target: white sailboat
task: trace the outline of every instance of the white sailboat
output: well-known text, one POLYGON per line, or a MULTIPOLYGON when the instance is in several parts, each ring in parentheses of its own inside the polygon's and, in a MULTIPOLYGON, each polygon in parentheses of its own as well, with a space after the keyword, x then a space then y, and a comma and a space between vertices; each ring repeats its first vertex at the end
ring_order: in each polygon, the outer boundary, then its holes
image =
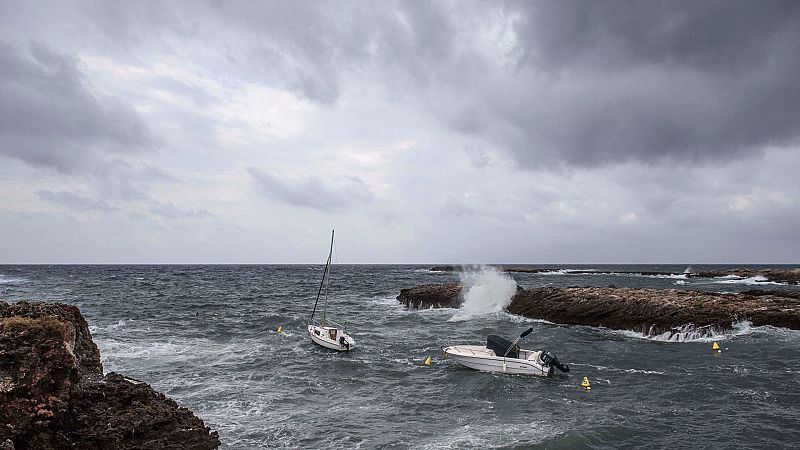
POLYGON ((327 315, 327 308, 328 292, 334 240, 334 231, 332 229, 330 250, 314 307, 308 326, 308 332, 313 342, 326 348, 338 351, 349 351, 355 348, 356 344, 354 339, 347 334, 347 329, 346 325, 341 325, 329 319, 327 315), (313 321, 319 300, 324 288, 324 296, 322 321, 316 326, 313 321))

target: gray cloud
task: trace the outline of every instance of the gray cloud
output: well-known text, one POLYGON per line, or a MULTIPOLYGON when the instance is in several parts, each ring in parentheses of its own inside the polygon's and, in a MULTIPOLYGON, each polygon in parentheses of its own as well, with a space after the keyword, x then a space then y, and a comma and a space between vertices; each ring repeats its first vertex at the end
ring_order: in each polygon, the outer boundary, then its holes
POLYGON ((339 97, 342 80, 348 76, 370 74, 380 77, 387 94, 429 109, 451 128, 506 150, 524 166, 598 166, 624 161, 688 164, 723 161, 759 152, 766 146, 794 145, 800 136, 800 29, 800 5, 794 1, 741 2, 715 1, 641 2, 637 3, 578 1, 446 6, 412 2, 383 3, 366 9, 359 2, 249 5, 214 4, 209 8, 231 23, 244 24, 257 38, 248 53, 234 57, 244 67, 260 67, 268 79, 280 80, 309 99, 329 104, 339 97), (501 31, 493 31, 494 48, 479 47, 478 30, 494 27, 501 31))
POLYGON ((150 213, 169 219, 201 219, 213 217, 213 214, 203 209, 187 209, 181 208, 170 202, 163 202, 152 200, 149 209, 150 213))
MULTIPOLYGON (((759 152, 766 146, 796 145, 800 132, 800 28, 800 6, 794 1, 751 2, 714 0, 702 2, 537 2, 477 3, 456 5, 412 2, 327 2, 205 3, 120 6, 113 11, 95 6, 80 8, 97 29, 119 44, 115 49, 139 44, 129 57, 138 56, 146 45, 160 48, 165 41, 189 48, 208 64, 220 65, 240 79, 290 89, 302 96, 327 106, 336 102, 351 79, 380 83, 389 98, 429 111, 454 130, 509 153, 523 166, 598 166, 631 160, 650 164, 719 162, 759 152)), ((28 152, 28 158, 51 162, 52 156, 28 152)), ((197 101, 210 102, 198 90, 197 101)))
POLYGON ((327 180, 323 182, 320 178, 307 176, 291 178, 279 177, 256 168, 252 167, 247 169, 254 181, 257 191, 265 196, 287 204, 322 210, 330 210, 371 201, 374 196, 369 186, 357 177, 344 177, 334 182, 327 180))
POLYGON ((117 208, 111 205, 104 200, 74 193, 75 192, 63 191, 39 190, 36 194, 44 200, 61 205, 71 210, 82 212, 93 211, 101 211, 103 212, 116 210, 117 208))
POLYGON ((522 164, 533 165, 554 160, 584 167, 625 160, 652 162, 665 161, 691 163, 740 157, 771 145, 796 145, 800 136, 800 41, 800 3, 771 1, 760 3, 719 1, 697 2, 605 2, 577 1, 524 4, 515 26, 521 58, 518 81, 530 80, 530 85, 503 86, 515 90, 515 97, 502 96, 501 101, 487 101, 483 123, 495 139, 510 147, 522 164))
POLYGON ((104 160, 104 155, 136 152, 153 147, 156 141, 145 123, 134 109, 113 97, 96 96, 89 91, 74 58, 53 51, 42 44, 31 44, 27 50, 0 41, 0 115, 0 154, 20 159, 32 165, 53 168, 63 172, 91 170, 96 162, 104 160))

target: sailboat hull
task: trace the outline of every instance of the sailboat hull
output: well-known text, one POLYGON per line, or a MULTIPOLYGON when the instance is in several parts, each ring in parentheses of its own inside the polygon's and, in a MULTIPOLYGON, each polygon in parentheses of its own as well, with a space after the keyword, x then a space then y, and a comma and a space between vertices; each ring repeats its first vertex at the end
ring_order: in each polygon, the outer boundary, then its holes
POLYGON ((312 342, 326 348, 337 351, 348 351, 353 350, 356 346, 355 340, 342 330, 336 327, 308 325, 308 332, 312 342))

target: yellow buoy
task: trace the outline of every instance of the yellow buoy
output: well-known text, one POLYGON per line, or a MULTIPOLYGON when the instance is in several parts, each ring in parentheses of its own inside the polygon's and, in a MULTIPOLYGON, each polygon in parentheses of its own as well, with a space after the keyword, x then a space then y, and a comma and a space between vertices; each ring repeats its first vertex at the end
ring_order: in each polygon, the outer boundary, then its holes
POLYGON ((580 386, 587 390, 591 390, 591 386, 588 377, 585 376, 580 386))
POLYGON ((717 342, 713 342, 712 350, 714 350, 721 353, 721 350, 717 342))
POLYGON ((277 330, 277 333, 281 333, 283 332, 282 327, 280 324, 277 330))
POLYGON ((429 355, 425 360, 424 363, 426 365, 431 365, 431 359, 429 355))

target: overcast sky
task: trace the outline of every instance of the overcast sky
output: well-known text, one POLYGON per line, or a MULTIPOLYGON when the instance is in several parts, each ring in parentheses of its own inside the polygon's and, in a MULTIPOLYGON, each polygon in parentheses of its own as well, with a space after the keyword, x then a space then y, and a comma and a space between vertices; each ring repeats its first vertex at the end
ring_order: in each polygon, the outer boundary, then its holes
POLYGON ((800 1, 735 1, 347 2, 200 2, 59 2, 7 0, 0 4, 0 263, 324 263, 331 227, 337 230, 337 261, 342 263, 798 263, 800 241, 800 1))

